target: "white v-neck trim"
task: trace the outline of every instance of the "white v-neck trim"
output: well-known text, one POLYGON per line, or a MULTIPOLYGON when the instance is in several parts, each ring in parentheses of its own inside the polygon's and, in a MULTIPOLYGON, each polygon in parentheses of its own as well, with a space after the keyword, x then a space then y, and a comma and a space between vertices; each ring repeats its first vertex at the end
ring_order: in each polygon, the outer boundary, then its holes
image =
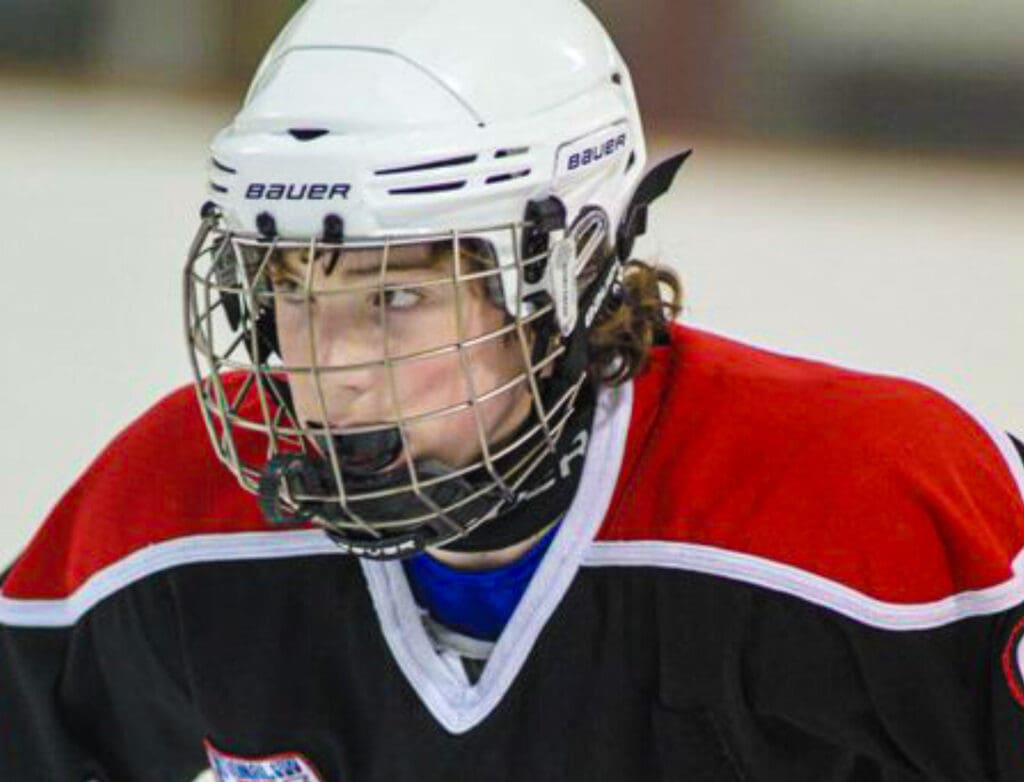
POLYGON ((599 392, 591 439, 578 489, 559 529, 510 620, 500 636, 478 682, 473 686, 461 670, 437 654, 425 629, 401 563, 360 560, 386 642, 398 666, 430 713, 451 734, 463 734, 480 724, 493 711, 511 687, 545 625, 572 584, 584 556, 607 514, 624 456, 633 400, 632 383, 599 392))

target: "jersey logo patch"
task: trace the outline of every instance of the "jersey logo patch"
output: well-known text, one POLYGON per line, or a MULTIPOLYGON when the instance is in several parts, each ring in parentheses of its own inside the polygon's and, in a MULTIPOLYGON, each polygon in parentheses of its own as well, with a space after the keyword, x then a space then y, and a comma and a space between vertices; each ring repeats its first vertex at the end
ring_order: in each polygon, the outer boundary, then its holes
POLYGON ((1004 671, 1011 693, 1020 706, 1024 709, 1024 619, 1016 626, 1011 634, 1010 639, 1004 652, 1002 661, 1004 671))
POLYGON ((283 753, 265 757, 247 758, 231 755, 218 750, 209 742, 204 742, 211 769, 217 782, 323 782, 323 779, 306 757, 299 753, 283 753))

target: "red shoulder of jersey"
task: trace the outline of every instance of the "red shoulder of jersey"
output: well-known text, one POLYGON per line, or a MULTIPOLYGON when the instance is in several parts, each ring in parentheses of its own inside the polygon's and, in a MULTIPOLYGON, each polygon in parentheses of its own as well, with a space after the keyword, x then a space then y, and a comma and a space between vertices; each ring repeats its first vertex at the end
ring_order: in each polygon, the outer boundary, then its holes
POLYGON ((267 530, 255 498, 244 491, 218 461, 210 445, 192 386, 171 393, 118 435, 58 503, 4 581, 2 596, 14 599, 60 599, 69 596, 96 573, 145 548, 187 536, 244 531, 267 530))
POLYGON ((1006 583, 1013 575, 1014 561, 1024 562, 1024 468, 1008 437, 986 427, 946 397, 917 382, 851 371, 818 362, 780 355, 690 328, 675 327, 669 347, 656 349, 651 367, 635 382, 633 411, 622 471, 599 541, 666 541, 706 546, 794 567, 889 603, 927 603, 1006 583))

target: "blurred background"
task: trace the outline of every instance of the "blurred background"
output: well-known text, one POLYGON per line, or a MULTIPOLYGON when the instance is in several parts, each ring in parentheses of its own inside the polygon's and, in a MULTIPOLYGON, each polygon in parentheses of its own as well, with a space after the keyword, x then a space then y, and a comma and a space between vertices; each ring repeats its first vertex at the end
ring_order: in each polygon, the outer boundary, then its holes
MULTIPOLYGON (((820 3, 807 0, 641 0, 593 0, 590 5, 612 31, 632 66, 656 159, 677 148, 696 148, 670 197, 659 204, 639 253, 676 266, 687 286, 687 321, 767 346, 868 369, 911 375, 943 389, 1005 427, 1024 434, 1024 6, 1019 0, 917 0, 820 3)), ((0 451, 0 560, 9 562, 62 492, 113 434, 167 391, 189 380, 180 315, 179 275, 204 197, 206 143, 231 118, 264 47, 300 3, 291 0, 0 0, 0 245, 5 263, 0 328, 0 402, 5 413, 0 451)))

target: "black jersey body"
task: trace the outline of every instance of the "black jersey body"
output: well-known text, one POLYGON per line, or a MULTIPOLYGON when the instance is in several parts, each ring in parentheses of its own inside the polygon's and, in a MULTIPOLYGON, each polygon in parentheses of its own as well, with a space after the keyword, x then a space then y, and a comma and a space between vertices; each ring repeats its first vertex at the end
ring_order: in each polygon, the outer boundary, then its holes
POLYGON ((766 351, 679 326, 637 382, 602 391, 580 487, 560 529, 477 682, 470 681, 458 656, 434 649, 399 563, 363 562, 344 555, 317 529, 266 527, 254 503, 215 462, 190 391, 173 394, 120 435, 62 501, 5 578, 0 606, 0 780, 16 782, 75 780, 188 782, 210 765, 222 781, 389 782, 444 780, 653 780, 867 782, 1024 780, 1024 447, 933 390, 907 380, 868 375, 766 351))

